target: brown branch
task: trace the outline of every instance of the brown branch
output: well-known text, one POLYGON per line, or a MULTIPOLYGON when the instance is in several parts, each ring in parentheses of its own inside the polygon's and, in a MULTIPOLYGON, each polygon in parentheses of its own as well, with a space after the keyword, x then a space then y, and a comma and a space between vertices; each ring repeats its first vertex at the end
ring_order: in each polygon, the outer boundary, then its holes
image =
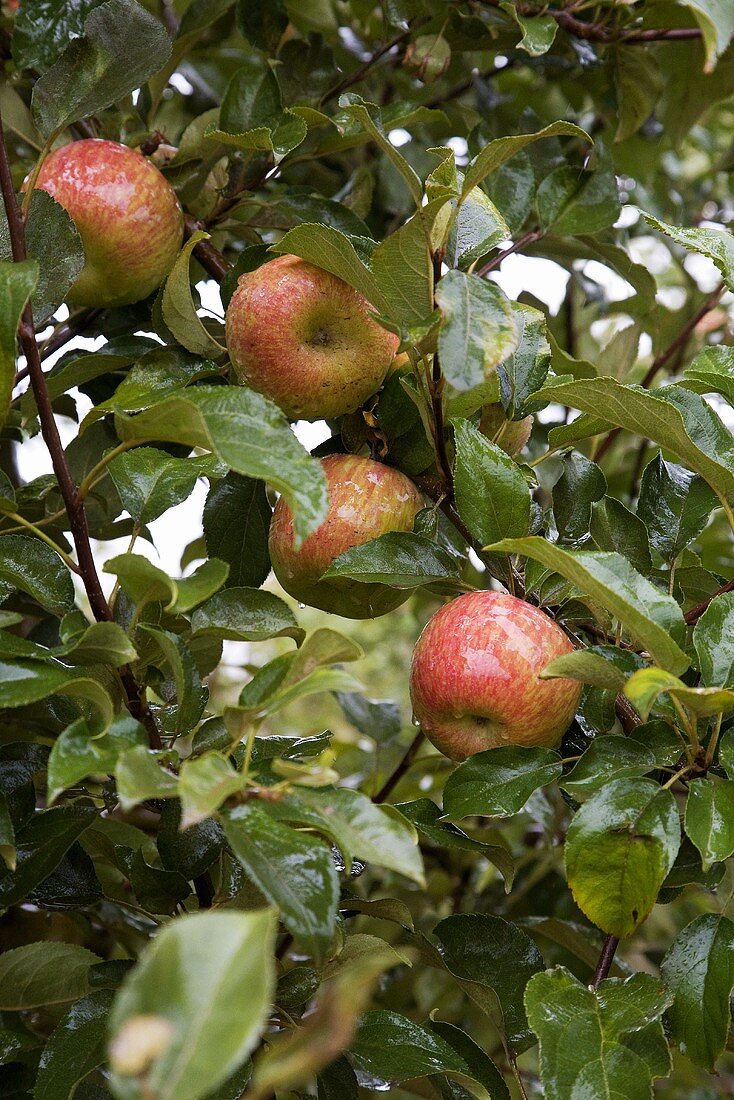
POLYGON ((694 625, 705 612, 714 599, 723 594, 734 590, 734 580, 731 580, 711 595, 702 601, 684 615, 685 622, 689 625, 694 625))
MULTIPOLYGON (((231 269, 233 265, 226 259, 220 251, 207 240, 197 242, 193 250, 193 254, 207 273, 220 282, 231 269)), ((206 231, 206 227, 189 214, 184 214, 184 235, 187 240, 195 233, 199 231, 206 231)))
POLYGON ((601 951, 592 982, 592 988, 597 989, 602 980, 608 977, 619 942, 618 938, 610 934, 606 936, 601 951))
POLYGON ((541 239, 544 234, 541 230, 536 228, 525 233, 515 242, 504 250, 498 253, 474 273, 482 277, 499 267, 507 257, 519 251, 527 245, 535 242, 541 239))
MULTIPOLYGON (((634 29, 622 27, 611 27, 602 23, 587 22, 576 17, 567 8, 561 9, 546 8, 544 14, 552 17, 567 32, 577 38, 602 44, 643 44, 651 42, 670 42, 702 38, 702 33, 699 27, 634 29)), ((515 3, 520 16, 533 16, 538 14, 538 9, 521 3, 515 3)), ((501 8, 501 0, 482 0, 486 5, 496 9, 501 8)))
MULTIPOLYGON (((655 359, 640 383, 643 388, 648 388, 660 372, 677 353, 682 354, 696 326, 717 304, 725 288, 723 281, 715 289, 706 299, 702 305, 696 312, 685 324, 677 336, 655 359)), ((594 461, 599 462, 608 451, 623 429, 616 427, 609 432, 596 449, 594 455, 594 461)))
POLYGON ((339 96, 350 87, 362 80, 379 60, 397 46, 408 39, 418 28, 429 21, 429 17, 425 16, 413 23, 411 27, 401 32, 377 49, 359 68, 348 74, 322 97, 321 102, 322 106, 339 96))
MULTIPOLYGON (((66 458, 47 389, 35 333, 32 306, 29 300, 22 314, 18 330, 21 346, 26 358, 44 440, 51 456, 54 471, 65 506, 76 551, 78 564, 92 613, 97 621, 112 621, 112 614, 102 589, 93 556, 83 501, 79 497, 66 458)), ((14 262, 23 262, 27 257, 23 220, 14 189, 2 123, 0 118, 0 188, 4 203, 14 262)), ((129 666, 120 669, 120 677, 127 696, 127 705, 131 714, 146 726, 152 747, 161 747, 160 735, 142 690, 137 685, 129 666)))
POLYGON ((401 760, 380 788, 372 797, 372 803, 381 803, 385 801, 412 765, 426 735, 419 729, 401 760))

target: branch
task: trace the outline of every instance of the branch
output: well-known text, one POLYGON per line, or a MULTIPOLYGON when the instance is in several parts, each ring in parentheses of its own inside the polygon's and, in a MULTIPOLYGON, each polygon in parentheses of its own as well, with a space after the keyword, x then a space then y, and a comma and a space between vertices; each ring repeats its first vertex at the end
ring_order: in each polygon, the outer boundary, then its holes
MULTIPOLYGON (((93 615, 97 621, 112 621, 112 613, 102 590, 91 547, 84 505, 78 496, 77 489, 69 469, 48 393, 35 334, 32 306, 29 300, 22 314, 18 330, 21 346, 26 358, 43 437, 50 454, 55 474, 66 510, 78 560, 78 565, 93 615)), ((23 262, 27 256, 23 220, 14 189, 2 123, 0 118, 0 184, 9 230, 13 258, 15 262, 23 262)), ((143 691, 137 685, 129 667, 125 666, 119 672, 127 697, 127 705, 132 715, 146 726, 152 747, 161 748, 160 736, 143 691)))
POLYGON ((539 240, 543 237, 543 232, 539 229, 534 229, 525 233, 515 242, 504 250, 498 253, 474 273, 482 277, 499 267, 507 257, 519 251, 527 245, 535 242, 539 240))
MULTIPOLYGON (((602 23, 587 22, 577 18, 567 9, 558 9, 546 8, 544 13, 555 19, 559 26, 575 37, 583 40, 606 44, 619 43, 632 45, 653 42, 670 42, 702 38, 702 33, 699 27, 673 28, 654 28, 637 30, 621 27, 610 27, 602 23)), ((516 3, 517 12, 523 16, 539 15, 538 9, 526 4, 516 3)), ((501 8, 501 0, 482 0, 487 5, 496 9, 501 8)))
POLYGON ((425 16, 415 22, 409 27, 378 48, 358 69, 344 77, 341 81, 325 94, 320 102, 322 106, 339 96, 350 87, 362 80, 380 59, 411 36, 413 32, 429 21, 429 17, 425 16))
POLYGON ((595 991, 603 979, 607 978, 611 968, 619 942, 618 938, 610 934, 607 935, 601 950, 592 982, 592 987, 595 991))
POLYGON ((694 625, 705 612, 712 601, 719 596, 723 594, 734 590, 734 580, 731 580, 684 615, 685 622, 689 625, 694 625))
POLYGON ((416 734, 403 757, 381 787, 372 797, 372 803, 381 803, 385 801, 411 766, 425 738, 423 733, 420 729, 416 734))
MULTIPOLYGON (((703 304, 685 324, 680 332, 667 348, 656 357, 640 384, 645 389, 649 388, 652 383, 664 366, 678 353, 683 352, 696 326, 717 304, 725 288, 723 281, 715 289, 706 299, 703 304)), ((611 447, 621 431, 621 427, 616 427, 609 432, 596 449, 594 455, 594 461, 598 463, 611 447)))
MULTIPOLYGON (((220 283, 233 266, 220 251, 207 240, 202 240, 196 244, 193 250, 194 255, 204 269, 215 279, 220 283)), ((189 214, 184 214, 184 237, 187 241, 193 234, 207 228, 189 214)))

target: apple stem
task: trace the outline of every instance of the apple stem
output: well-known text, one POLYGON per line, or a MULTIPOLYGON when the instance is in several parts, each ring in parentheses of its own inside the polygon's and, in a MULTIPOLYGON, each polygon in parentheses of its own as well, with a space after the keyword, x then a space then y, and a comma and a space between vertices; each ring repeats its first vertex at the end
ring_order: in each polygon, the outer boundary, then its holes
MULTIPOLYGON (((83 500, 79 496, 67 462, 47 388, 35 333, 32 305, 29 299, 22 313, 18 330, 21 347, 26 358, 43 437, 50 454, 54 471, 65 507, 76 552, 79 570, 93 615, 97 621, 112 621, 112 614, 102 589, 92 551, 83 500)), ((8 224, 13 260, 17 263, 27 260, 24 223, 13 184, 3 127, 0 118, 0 186, 8 224)), ((127 705, 130 712, 147 730, 151 747, 160 748, 162 744, 157 726, 148 706, 144 689, 139 688, 128 665, 118 671, 127 697, 127 705)))

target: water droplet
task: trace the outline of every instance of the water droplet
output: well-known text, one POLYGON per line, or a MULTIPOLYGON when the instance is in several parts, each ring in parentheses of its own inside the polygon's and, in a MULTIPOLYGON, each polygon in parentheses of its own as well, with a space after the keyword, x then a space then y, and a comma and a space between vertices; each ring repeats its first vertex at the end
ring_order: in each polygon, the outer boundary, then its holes
POLYGON ((500 734, 500 739, 507 742, 510 740, 510 736, 509 732, 505 731, 501 731, 500 734))
POLYGON ((297 606, 300 610, 304 610, 306 608, 306 604, 302 602, 299 601, 297 606))
POLYGON ((419 719, 417 718, 415 714, 411 714, 411 724, 416 727, 419 727, 421 723, 419 719))

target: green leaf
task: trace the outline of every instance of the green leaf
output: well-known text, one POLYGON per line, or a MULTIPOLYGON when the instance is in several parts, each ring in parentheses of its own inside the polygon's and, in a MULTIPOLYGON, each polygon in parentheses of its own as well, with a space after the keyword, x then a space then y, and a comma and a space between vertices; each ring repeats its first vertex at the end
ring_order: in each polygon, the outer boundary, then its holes
POLYGON ((350 1053, 351 1058, 366 1077, 382 1081, 398 1082, 447 1072, 461 1079, 473 1080, 472 1068, 461 1054, 446 1040, 438 1029, 424 1027, 396 1012, 380 1009, 368 1012, 361 1018, 350 1053))
POLYGON ((595 738, 571 770, 558 782, 577 802, 584 802, 612 780, 642 777, 656 768, 655 754, 642 742, 619 735, 608 735, 595 738))
POLYGON ((226 562, 230 566, 226 583, 228 587, 259 587, 266 579, 270 571, 268 543, 271 512, 263 482, 229 472, 225 477, 213 485, 207 497, 203 513, 204 532, 208 553, 226 562))
POLYGON ((237 26, 240 32, 252 45, 266 53, 275 51, 289 21, 288 14, 282 0, 246 0, 237 4, 236 13, 237 26))
POLYGON ((114 994, 112 990, 99 990, 88 995, 75 1003, 68 1011, 52 1033, 41 1055, 34 1092, 34 1100, 68 1100, 75 1094, 77 1086, 84 1078, 106 1060, 106 1048, 108 1015, 114 994))
POLYGON ((262 894, 279 908, 284 925, 317 961, 322 960, 327 952, 334 932, 339 894, 338 879, 329 848, 320 841, 307 837, 275 820, 259 804, 248 803, 228 812, 224 818, 224 831, 236 857, 262 894))
POLYGON ((652 564, 648 529, 641 518, 614 497, 606 497, 592 506, 590 530, 593 541, 600 550, 614 551, 626 557, 637 571, 647 577, 652 570, 652 564))
POLYGON ((117 576, 120 586, 135 604, 143 607, 152 602, 162 602, 169 608, 174 605, 178 592, 176 582, 142 555, 127 553, 108 560, 103 567, 103 571, 117 576))
POLYGON ((591 521, 592 505, 602 499, 606 493, 607 483, 601 468, 581 454, 573 452, 563 457, 563 469, 560 477, 553 487, 553 511, 560 542, 571 547, 581 546, 588 538, 591 521))
POLYGON ((374 539, 345 551, 334 560, 324 575, 325 578, 344 577, 363 583, 383 583, 401 589, 410 589, 438 582, 458 579, 459 563, 450 553, 426 537, 408 532, 389 532, 374 539))
POLYGON ((67 851, 97 816, 98 810, 88 804, 76 803, 39 812, 16 834, 17 863, 13 873, 0 867, 0 906, 6 908, 22 901, 57 868, 67 851))
POLYGON ((3 536, 0 546, 0 580, 28 594, 51 613, 60 616, 74 607, 74 588, 69 570, 57 553, 40 540, 23 535, 10 534, 3 536))
POLYGON ((171 716, 165 722, 166 728, 176 736, 191 733, 201 717, 209 694, 202 686, 201 679, 190 651, 182 638, 171 632, 145 624, 140 624, 139 629, 153 639, 174 676, 176 705, 171 716))
POLYGON ((734 687, 734 593, 723 593, 711 601, 708 607, 695 626, 693 633, 693 642, 696 652, 703 685, 730 688, 734 687))
POLYGON ((677 603, 636 571, 628 561, 619 554, 607 552, 566 551, 537 536, 523 539, 505 539, 488 547, 490 551, 515 553, 527 556, 560 574, 613 614, 630 633, 633 638, 664 668, 676 674, 684 671, 691 662, 677 642, 682 640, 685 627, 681 610, 677 603))
POLYGON ((673 1035, 682 1052, 696 1064, 712 1072, 726 1045, 731 1023, 730 997, 734 983, 734 922, 720 913, 706 913, 697 917, 682 929, 661 962, 661 974, 674 1000, 666 1016, 673 1035))
POLYGON ((559 235, 593 234, 612 225, 618 219, 621 208, 617 183, 611 159, 599 144, 594 157, 596 164, 593 170, 579 169, 571 165, 562 165, 552 170, 539 184, 536 195, 536 201, 540 226, 559 235))
POLYGON ((719 459, 731 448, 732 440, 715 414, 698 396, 672 385, 650 393, 638 386, 624 386, 613 378, 581 379, 547 387, 536 394, 538 400, 558 401, 596 416, 602 408, 606 423, 632 431, 644 438, 650 438, 682 459, 689 467, 703 477, 721 500, 734 501, 734 471, 719 459))
POLYGON ((450 384, 462 391, 471 389, 485 382, 490 373, 517 348, 518 333, 511 304, 496 283, 454 269, 445 274, 435 288, 435 298, 444 318, 439 332, 438 347, 442 372, 450 384))
POLYGON ((303 824, 317 829, 331 839, 339 848, 349 869, 354 858, 401 873, 421 886, 425 883, 423 865, 414 828, 395 808, 375 806, 362 792, 342 788, 313 790, 302 788, 272 807, 278 816, 295 824, 303 824))
POLYGON ((13 58, 20 69, 31 68, 42 72, 52 64, 68 43, 71 37, 82 33, 86 16, 102 0, 79 0, 71 6, 58 0, 35 0, 32 6, 24 4, 17 14, 14 23, 12 41, 13 58))
POLYGON ((460 914, 442 920, 434 929, 434 935, 439 941, 446 966, 456 976, 491 987, 497 995, 504 1019, 504 1029, 510 1046, 519 1051, 530 1045, 532 1037, 527 1025, 522 998, 527 981, 543 967, 542 956, 529 936, 515 925, 499 917, 482 914, 460 914))
POLYGON ((704 347, 691 364, 685 367, 682 384, 700 394, 713 393, 720 393, 730 404, 734 404, 734 349, 725 345, 710 345, 704 347))
POLYGON ((49 1005, 64 1004, 84 996, 89 990, 89 969, 100 961, 98 956, 82 946, 60 942, 46 941, 33 943, 3 952, 0 956, 0 1010, 5 1011, 21 1011, 49 1005))
POLYGON ((85 666, 83 671, 42 660, 19 660, 11 662, 0 661, 0 707, 22 707, 58 693, 89 701, 97 712, 101 729, 95 732, 102 732, 112 720, 114 707, 108 690, 114 691, 114 685, 109 682, 105 684, 95 675, 102 670, 85 666))
POLYGON ((499 396, 507 417, 514 420, 522 419, 534 406, 529 398, 545 381, 550 365, 550 347, 546 334, 546 318, 541 312, 529 306, 514 304, 513 308, 519 336, 518 347, 497 369, 500 391, 499 396))
POLYGON ((72 40, 58 59, 35 84, 31 101, 34 120, 43 137, 47 138, 79 119, 96 113, 143 85, 167 60, 171 51, 171 44, 162 23, 133 0, 109 0, 90 12, 84 22, 84 33, 72 40))
POLYGON ((138 745, 147 746, 147 736, 143 727, 130 716, 117 716, 103 736, 94 737, 83 719, 79 719, 64 730, 55 741, 48 762, 47 797, 50 805, 65 790, 90 775, 108 775, 113 773, 118 759, 121 754, 138 745))
POLYGON ((637 514, 647 527, 651 544, 667 562, 673 561, 703 530, 716 503, 715 494, 703 478, 696 476, 681 466, 667 462, 659 454, 646 466, 642 476, 638 503, 637 514))
POLYGON ((123 506, 138 523, 146 525, 152 522, 166 511, 189 497, 199 477, 213 470, 211 460, 174 458, 162 451, 146 446, 122 453, 109 463, 108 469, 119 495, 123 506))
POLYGON ((618 110, 618 118, 615 141, 620 142, 636 134, 653 112, 663 87, 663 78, 654 56, 651 51, 620 48, 614 51, 614 80, 617 94, 618 110))
POLYGON ((9 810, 5 794, 0 789, 0 857, 10 871, 16 870, 16 854, 14 825, 9 810))
POLYGON ((546 748, 522 748, 508 746, 488 750, 474 755, 457 767, 448 778, 444 790, 444 810, 447 816, 456 819, 474 815, 509 816, 521 810, 534 791, 551 783, 562 774, 562 766, 558 753, 546 748))
POLYGON ((710 259, 721 273, 728 288, 734 291, 734 236, 728 231, 706 228, 684 228, 672 226, 643 211, 643 216, 648 223, 678 244, 691 251, 699 253, 710 259))
POLYGON ((267 399, 243 387, 211 387, 201 386, 165 400, 134 417, 119 416, 122 437, 184 443, 210 450, 229 467, 238 473, 270 482, 276 490, 284 495, 295 516, 295 526, 298 540, 303 539, 323 522, 328 508, 326 481, 320 463, 309 455, 292 433, 282 412, 267 399))
POLYGON ((580 128, 570 123, 556 122, 535 133, 517 135, 496 139, 484 147, 470 163, 465 172, 461 202, 465 199, 470 192, 488 176, 518 152, 539 139, 566 135, 579 137, 590 143, 592 139, 580 128))
POLYGON ((389 304, 383 313, 395 323, 405 327, 430 325, 433 320, 433 271, 430 247, 435 220, 446 202, 444 198, 428 202, 409 221, 383 240, 371 255, 371 267, 382 298, 389 304))
POLYGON ((183 247, 164 285, 161 302, 162 315, 165 324, 177 341, 190 352, 205 358, 219 359, 227 350, 212 337, 197 313, 192 294, 189 273, 190 261, 193 250, 201 241, 209 239, 209 234, 198 230, 189 239, 183 247))
POLYGON ((383 127, 382 111, 374 104, 365 102, 361 97, 353 93, 346 93, 339 98, 339 106, 343 115, 357 123, 377 144, 382 152, 392 163, 404 180, 415 205, 419 207, 423 197, 423 186, 421 180, 402 155, 391 142, 383 127))
POLYGON ((234 770, 228 758, 218 753, 208 753, 193 759, 188 759, 182 764, 177 792, 181 800, 181 815, 180 828, 184 830, 210 817, 229 797, 242 789, 245 783, 245 779, 242 774, 234 770))
MULTIPOLYGON (((28 257, 38 262, 38 284, 33 295, 34 320, 37 325, 49 318, 63 301, 84 265, 84 252, 80 237, 67 211, 44 190, 36 188, 32 193, 26 225, 26 248, 28 257)), ((0 258, 12 260, 12 250, 6 218, 0 213, 0 258)))
POLYGON ((571 821, 565 842, 565 858, 568 881, 576 902, 587 917, 603 931, 621 938, 631 935, 646 918, 654 906, 660 887, 672 867, 680 845, 680 826, 676 804, 671 792, 646 779, 618 779, 607 784, 582 806, 571 821))
POLYGON ((174 582, 176 587, 176 598, 171 609, 177 614, 184 614, 206 601, 220 589, 227 579, 229 570, 229 566, 224 562, 211 556, 206 560, 190 575, 174 582))
POLYGON ((242 1064, 257 1042, 269 1012, 274 986, 273 950, 275 937, 275 915, 269 910, 239 912, 230 910, 195 914, 178 919, 162 929, 127 976, 115 1000, 111 1014, 112 1050, 111 1058, 118 1094, 129 1094, 130 1080, 120 1076, 125 1041, 132 1042, 138 1020, 144 1028, 146 1020, 169 1024, 169 1040, 160 1043, 146 1078, 146 1085, 157 1100, 197 1100, 208 1095, 242 1064))
POLYGON ((191 621, 193 635, 211 635, 228 640, 245 641, 254 641, 283 636, 294 638, 297 642, 302 640, 304 633, 298 626, 293 612, 283 600, 271 593, 253 588, 242 588, 234 587, 220 592, 194 611, 191 621))
POLYGON ((622 662, 630 656, 627 651, 615 650, 611 647, 600 646, 571 652, 562 655, 546 665, 540 675, 541 679, 551 679, 561 677, 568 677, 593 686, 618 693, 624 689, 628 674, 644 663, 640 659, 627 661, 630 667, 626 668, 622 662))
POLYGON ((669 1001, 661 982, 648 974, 638 973, 623 982, 618 978, 605 979, 596 991, 589 989, 562 966, 530 978, 525 999, 530 1024, 540 1039, 540 1068, 546 1100, 565 1100, 572 1096, 584 1096, 594 1100, 622 1097, 626 1100, 651 1100, 651 1078, 668 1076, 671 1066, 660 1017, 669 1001))
POLYGON ((107 664, 115 667, 119 667, 136 659, 137 655, 135 648, 121 626, 113 622, 95 622, 86 627, 81 634, 75 635, 62 645, 54 648, 52 652, 67 663, 78 665, 89 664, 107 664))
POLYGON ((554 41, 558 25, 555 19, 550 15, 540 15, 536 16, 520 14, 514 3, 503 2, 500 6, 512 16, 523 34, 518 47, 524 50, 532 57, 540 56, 548 52, 554 41))
POLYGON ((658 668, 644 668, 634 673, 626 683, 624 693, 646 721, 660 694, 668 694, 681 702, 698 716, 705 717, 734 709, 734 692, 716 688, 690 688, 676 677, 658 668))
POLYGON ((734 12, 724 0, 684 0, 685 6, 691 9, 701 29, 706 53, 705 73, 710 73, 726 50, 734 36, 734 12))
POLYGON ((476 187, 466 198, 457 213, 449 238, 447 252, 449 265, 465 270, 503 241, 508 240, 513 233, 497 207, 481 188, 476 187))
POLYGON ((150 752, 146 746, 137 746, 126 751, 119 757, 115 770, 115 775, 118 797, 123 810, 128 810, 147 799, 174 797, 178 791, 178 779, 168 771, 159 766, 159 758, 166 758, 169 754, 150 752))
POLYGON ((11 262, 0 261, 0 428, 4 423, 9 410, 16 372, 16 334, 21 316, 26 305, 38 282, 40 269, 35 259, 16 264, 11 262))
POLYGON ((703 869, 708 870, 712 863, 725 860, 734 853, 734 780, 724 779, 711 775, 705 778, 695 778, 689 784, 685 815, 685 831, 701 854, 703 869))

